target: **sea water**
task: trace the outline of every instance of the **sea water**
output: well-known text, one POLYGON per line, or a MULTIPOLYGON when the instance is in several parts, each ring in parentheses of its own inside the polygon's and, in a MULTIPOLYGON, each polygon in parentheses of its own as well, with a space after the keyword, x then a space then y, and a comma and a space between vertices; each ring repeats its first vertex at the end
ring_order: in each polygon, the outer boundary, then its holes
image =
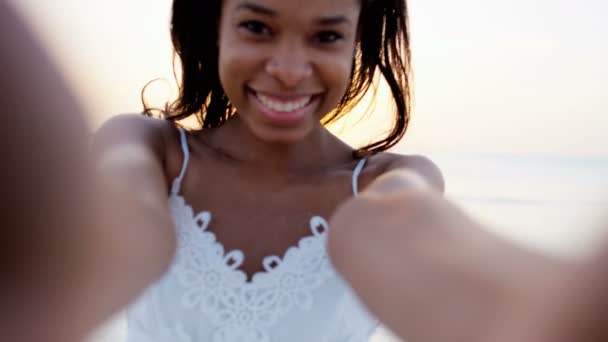
POLYGON ((602 217, 608 221, 608 159, 542 156, 490 155, 470 155, 438 155, 434 158, 444 172, 447 186, 446 196, 461 206, 473 216, 485 223, 488 228, 504 236, 534 248, 539 248, 547 252, 566 255, 576 255, 585 252, 604 228, 600 222, 602 217))

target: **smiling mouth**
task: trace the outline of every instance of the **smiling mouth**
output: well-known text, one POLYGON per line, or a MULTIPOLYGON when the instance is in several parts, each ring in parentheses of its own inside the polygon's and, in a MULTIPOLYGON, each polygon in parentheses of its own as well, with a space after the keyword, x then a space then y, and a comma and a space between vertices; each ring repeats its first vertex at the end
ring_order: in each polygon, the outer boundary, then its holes
POLYGON ((289 99, 283 99, 251 90, 252 94, 257 98, 262 105, 273 111, 281 113, 288 113, 296 111, 300 109, 304 108, 310 104, 315 97, 315 95, 305 95, 301 96, 293 97, 289 99))

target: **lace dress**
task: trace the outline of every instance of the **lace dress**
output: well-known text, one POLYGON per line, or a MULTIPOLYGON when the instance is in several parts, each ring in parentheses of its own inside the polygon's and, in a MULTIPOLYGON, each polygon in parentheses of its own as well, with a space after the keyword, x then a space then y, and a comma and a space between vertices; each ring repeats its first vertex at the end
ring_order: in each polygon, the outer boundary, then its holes
MULTIPOLYGON (((158 282, 149 287, 127 311, 128 333, 128 342, 252 342, 303 341, 310 342, 367 341, 378 325, 377 320, 370 316, 349 287, 333 268, 327 255, 326 244, 327 221, 318 215, 310 219, 310 235, 301 239, 297 246, 290 247, 282 257, 270 256, 263 259, 264 271, 256 273, 249 282, 245 273, 239 270, 244 257, 240 250, 227 251, 208 228, 212 221, 212 213, 205 211, 196 213, 179 193, 189 158, 185 132, 180 129, 180 133, 184 159, 180 175, 174 180, 169 198, 170 209, 177 229, 178 248, 170 269, 158 282)), ((362 159, 353 172, 353 193, 357 193, 357 178, 366 161, 362 159)))

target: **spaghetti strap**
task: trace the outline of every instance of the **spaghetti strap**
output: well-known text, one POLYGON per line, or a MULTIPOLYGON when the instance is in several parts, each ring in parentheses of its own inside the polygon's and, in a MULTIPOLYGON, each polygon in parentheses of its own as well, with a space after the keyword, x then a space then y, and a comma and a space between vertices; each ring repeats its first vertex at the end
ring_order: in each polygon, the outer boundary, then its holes
POLYGON ((358 179, 361 172, 365 165, 366 164, 367 158, 362 158, 357 164, 353 172, 352 179, 352 183, 353 195, 357 195, 358 193, 358 179))
POLYGON ((188 165, 189 159, 189 152, 186 134, 183 128, 179 127, 178 129, 180 134, 180 138, 183 155, 183 161, 179 175, 173 180, 171 191, 171 195, 178 195, 181 188, 181 184, 185 174, 188 165))

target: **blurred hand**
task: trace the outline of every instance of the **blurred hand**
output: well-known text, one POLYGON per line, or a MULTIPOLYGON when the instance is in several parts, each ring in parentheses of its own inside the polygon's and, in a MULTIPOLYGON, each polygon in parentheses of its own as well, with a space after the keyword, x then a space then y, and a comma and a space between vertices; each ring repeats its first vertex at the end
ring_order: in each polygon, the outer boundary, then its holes
POLYGON ((8 2, 0 2, 0 73, 0 111, 0 154, 2 158, 0 181, 4 200, 0 217, 0 225, 3 229, 0 243, 0 341, 25 342, 42 341, 63 342, 79 340, 117 308, 107 306, 107 287, 100 281, 107 278, 100 270, 107 269, 110 241, 126 235, 118 231, 120 226, 106 224, 105 220, 117 215, 113 207, 102 205, 101 191, 107 188, 98 186, 90 158, 90 131, 83 110, 60 73, 27 26, 8 2))
POLYGON ((463 212, 427 186, 423 180, 415 174, 404 171, 393 171, 380 177, 360 195, 348 201, 338 208, 330 221, 329 250, 333 262, 370 310, 387 326, 406 340, 425 342, 484 341, 479 339, 503 317, 502 307, 522 290, 517 280, 524 276, 531 281, 537 277, 533 272, 540 268, 550 270, 551 262, 543 257, 519 249, 490 234, 463 212))

